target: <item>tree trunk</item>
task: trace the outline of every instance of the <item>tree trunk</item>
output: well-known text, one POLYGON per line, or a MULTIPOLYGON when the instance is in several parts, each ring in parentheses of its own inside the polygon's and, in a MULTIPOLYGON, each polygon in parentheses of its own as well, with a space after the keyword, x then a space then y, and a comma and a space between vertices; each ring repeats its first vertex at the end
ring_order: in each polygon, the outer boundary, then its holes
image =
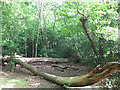
POLYGON ((26 31, 25 32, 25 57, 27 57, 27 42, 26 31))
POLYGON ((12 46, 10 49, 10 72, 14 72, 14 63, 16 62, 13 61, 14 55, 14 51, 12 46))
POLYGON ((43 14, 44 24, 43 37, 42 36, 43 40, 43 46, 44 50, 43 55, 45 57, 47 57, 47 55, 46 51, 47 47, 46 48, 47 42, 46 44, 47 40, 47 34, 46 36, 47 32, 46 22, 46 18, 43 14))
POLYGON ((115 41, 113 41, 112 53, 112 61, 114 61, 114 51, 115 41))
POLYGON ((92 48, 96 56, 98 57, 98 55, 95 45, 94 41, 92 40, 91 33, 89 33, 88 29, 87 29, 85 21, 84 20, 80 22, 82 22, 83 29, 85 30, 87 36, 91 43, 92 48))
POLYGON ((55 27, 56 21, 56 11, 54 9, 54 18, 53 27, 53 31, 55 31, 55 27))
MULTIPOLYGON (((120 61, 120 18, 118 21, 118 53, 119 63, 120 61)), ((120 7, 119 7, 118 7, 117 11, 118 13, 118 17, 120 17, 120 7)), ((119 1, 118 6, 119 6, 120 6, 120 2, 119 1)))
POLYGON ((99 40, 99 58, 100 62, 102 60, 104 60, 104 41, 102 37, 100 37, 99 40))
MULTIPOLYGON (((37 38, 35 51, 35 57, 37 57, 37 50, 38 44, 39 32, 39 27, 41 23, 41 10, 40 6, 38 6, 39 18, 38 25, 37 38)), ((38 4, 39 4, 39 0, 38 0, 38 4)), ((41 3, 42 5, 42 2, 41 3)))
MULTIPOLYGON (((0 59, 2 56, 2 43, 0 43, 0 59)), ((0 30, 0 42, 2 42, 2 30, 0 30)), ((1 27, 2 27, 1 23, 0 26, 1 27)))
POLYGON ((37 51, 38 43, 39 33, 39 29, 40 21, 39 20, 38 25, 37 38, 36 44, 35 48, 36 46, 35 51, 35 57, 37 57, 37 51))
MULTIPOLYGON (((81 13, 77 10, 78 13, 84 16, 79 20, 82 22, 82 26, 90 42, 91 42, 91 46, 94 52, 98 59, 98 52, 97 52, 95 44, 91 36, 91 34, 88 30, 86 25, 87 19, 88 17, 84 14, 81 13)), ((98 60, 95 62, 99 63, 98 60)))
MULTIPOLYGON (((68 77, 63 77, 57 76, 42 72, 39 72, 35 69, 37 68, 35 68, 30 65, 26 63, 21 61, 22 60, 16 59, 15 58, 15 62, 25 68, 30 71, 34 74, 40 76, 41 76, 47 80, 51 81, 57 84, 62 86, 66 85, 71 86, 84 86, 93 84, 106 77, 110 75, 114 72, 118 70, 120 70, 120 63, 116 62, 109 62, 101 68, 100 69, 100 65, 99 65, 93 70, 89 73, 82 76, 68 77)), ((7 60, 9 60, 8 58, 7 60)))
MULTIPOLYGON (((65 59, 61 58, 49 58, 45 57, 35 58, 22 58, 24 57, 18 59, 24 62, 31 63, 41 62, 45 62, 58 63, 68 63, 69 61, 69 59, 65 58, 67 59, 63 58, 65 59)), ((16 57, 16 59, 17 59, 17 58, 16 57)))
MULTIPOLYGON (((55 9, 53 15, 54 13, 54 15, 53 28, 53 33, 56 33, 55 32, 56 20, 56 11, 55 9)), ((53 48, 55 47, 55 40, 54 40, 56 36, 54 35, 56 34, 53 34, 52 38, 53 38, 51 41, 51 46, 50 44, 51 48, 53 48)))
POLYGON ((11 28, 10 26, 10 34, 9 32, 11 40, 10 43, 10 49, 9 47, 10 51, 10 71, 13 72, 14 72, 14 63, 13 59, 14 55, 14 45, 15 47, 14 38, 14 32, 11 28))
POLYGON ((35 26, 35 21, 34 23, 34 28, 32 41, 32 57, 34 57, 34 38, 35 26))
MULTIPOLYGON (((25 36, 25 57, 27 57, 27 34, 26 36, 27 32, 27 29, 24 29, 25 34, 24 32, 25 36)), ((24 19, 24 23, 26 27, 27 25, 26 20, 26 16, 24 19)))

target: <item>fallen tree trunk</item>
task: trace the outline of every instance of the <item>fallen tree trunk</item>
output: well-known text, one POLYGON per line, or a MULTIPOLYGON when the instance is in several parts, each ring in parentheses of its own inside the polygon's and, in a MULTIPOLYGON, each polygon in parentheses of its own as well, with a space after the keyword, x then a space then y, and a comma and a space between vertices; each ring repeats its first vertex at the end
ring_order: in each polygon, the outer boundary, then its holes
MULTIPOLYGON (((63 77, 52 75, 47 73, 39 72, 36 70, 37 69, 28 64, 18 59, 15 59, 15 63, 19 64, 20 65, 33 73, 33 74, 44 77, 45 79, 53 82, 62 86, 66 85, 71 86, 84 86, 93 84, 106 77, 110 75, 114 72, 118 70, 120 70, 120 63, 116 62, 108 62, 105 66, 104 65, 101 69, 99 64, 94 70, 93 70, 89 73, 82 76, 68 77, 63 77)), ((9 60, 8 58, 7 60, 9 60)))
POLYGON ((43 62, 47 62, 60 63, 65 63, 69 61, 69 59, 57 58, 51 58, 42 57, 38 58, 15 58, 18 59, 24 62, 32 63, 43 62))

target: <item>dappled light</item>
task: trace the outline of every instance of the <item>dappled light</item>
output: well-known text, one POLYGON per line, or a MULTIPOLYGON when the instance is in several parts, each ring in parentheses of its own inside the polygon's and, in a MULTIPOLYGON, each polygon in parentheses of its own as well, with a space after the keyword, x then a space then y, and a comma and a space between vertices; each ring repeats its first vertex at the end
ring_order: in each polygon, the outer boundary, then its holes
POLYGON ((0 73, 0 89, 4 87, 7 88, 33 88, 76 88, 80 87, 87 88, 114 88, 118 89, 120 86, 119 81, 120 83, 120 61, 119 63, 120 55, 120 43, 119 34, 118 30, 120 25, 118 17, 120 13, 120 2, 117 0, 110 0, 112 1, 106 0, 22 0, 18 1, 12 0, 0 0, 1 6, 1 23, 0 28, 1 26, 0 35, 1 35, 0 42, 1 40, 0 47, 0 61, 1 66, 0 67, 2 71, 0 73))

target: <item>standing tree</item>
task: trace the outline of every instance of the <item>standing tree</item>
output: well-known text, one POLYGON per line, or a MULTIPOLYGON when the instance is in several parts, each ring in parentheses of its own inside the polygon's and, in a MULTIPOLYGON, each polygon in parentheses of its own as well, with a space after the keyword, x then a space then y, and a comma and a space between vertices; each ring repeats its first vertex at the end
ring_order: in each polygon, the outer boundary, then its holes
POLYGON ((37 57, 37 52, 38 48, 37 50, 38 46, 38 42, 40 29, 41 21, 41 12, 42 14, 41 10, 42 12, 41 6, 42 8, 42 0, 41 1, 40 3, 39 0, 38 1, 38 6, 37 4, 38 12, 38 18, 39 18, 38 22, 38 26, 37 37, 35 49, 35 57, 37 57))
MULTIPOLYGON (((98 57, 98 53, 96 49, 95 44, 91 36, 91 32, 90 34, 89 32, 86 25, 87 19, 89 17, 84 14, 78 11, 78 10, 77 8, 77 12, 83 16, 80 20, 82 23, 83 29, 84 29, 87 36, 90 42, 91 42, 91 46, 96 56, 98 57)), ((98 60, 95 62, 99 63, 98 60)))

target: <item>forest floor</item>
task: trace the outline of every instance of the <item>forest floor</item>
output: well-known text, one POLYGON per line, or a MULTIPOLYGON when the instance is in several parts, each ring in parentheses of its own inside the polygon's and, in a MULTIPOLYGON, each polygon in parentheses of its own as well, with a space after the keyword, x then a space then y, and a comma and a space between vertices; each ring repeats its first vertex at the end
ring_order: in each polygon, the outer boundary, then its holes
MULTIPOLYGON (((18 65, 15 68, 15 72, 10 72, 9 70, 9 66, 1 66, 2 70, 0 73, 0 89, 3 88, 39 88, 37 87, 42 88, 62 88, 62 87, 51 82, 46 80, 45 79, 41 77, 35 76, 29 71, 24 68, 20 68, 22 67, 18 65)), ((74 76, 78 76, 83 75, 91 71, 94 67, 92 66, 86 66, 84 65, 82 66, 78 64, 62 63, 57 63, 57 64, 49 62, 39 62, 35 63, 31 63, 31 65, 35 67, 40 72, 45 72, 50 74, 54 74, 54 75, 66 77, 67 75, 67 77, 74 76)), ((82 87, 83 88, 96 88, 100 86, 98 86, 99 82, 96 84, 94 84, 90 86, 82 87)))

